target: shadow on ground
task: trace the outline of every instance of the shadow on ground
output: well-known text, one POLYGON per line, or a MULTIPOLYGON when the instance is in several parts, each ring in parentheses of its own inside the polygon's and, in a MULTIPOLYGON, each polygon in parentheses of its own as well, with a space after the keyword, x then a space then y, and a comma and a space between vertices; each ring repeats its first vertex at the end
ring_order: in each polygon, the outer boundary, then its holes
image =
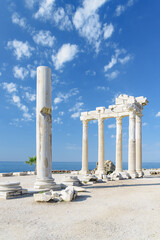
POLYGON ((86 187, 86 189, 97 188, 98 189, 99 188, 100 189, 105 188, 103 189, 108 188, 115 188, 130 187, 137 187, 152 186, 160 186, 160 183, 153 183, 149 184, 126 184, 118 185, 106 186, 102 185, 104 186, 90 186, 86 187))

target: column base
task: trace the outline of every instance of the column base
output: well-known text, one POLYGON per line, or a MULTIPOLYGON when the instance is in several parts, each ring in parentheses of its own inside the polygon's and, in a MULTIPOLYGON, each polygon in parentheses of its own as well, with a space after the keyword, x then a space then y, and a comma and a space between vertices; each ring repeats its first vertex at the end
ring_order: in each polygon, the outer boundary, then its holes
POLYGON ((95 172, 96 175, 105 175, 106 173, 107 172, 103 169, 97 169, 95 172))
POLYGON ((90 171, 88 170, 80 170, 79 173, 81 175, 86 175, 90 173, 90 171))
POLYGON ((137 172, 133 171, 128 171, 128 175, 129 174, 131 178, 138 178, 138 176, 137 172))
POLYGON ((47 179, 49 178, 43 179, 39 179, 37 178, 35 183, 34 186, 35 189, 45 189, 43 190, 49 189, 47 190, 51 189, 55 189, 56 187, 56 183, 55 183, 53 178, 47 179))
POLYGON ((145 173, 141 170, 136 170, 137 174, 138 174, 138 178, 143 178, 144 174, 145 173))

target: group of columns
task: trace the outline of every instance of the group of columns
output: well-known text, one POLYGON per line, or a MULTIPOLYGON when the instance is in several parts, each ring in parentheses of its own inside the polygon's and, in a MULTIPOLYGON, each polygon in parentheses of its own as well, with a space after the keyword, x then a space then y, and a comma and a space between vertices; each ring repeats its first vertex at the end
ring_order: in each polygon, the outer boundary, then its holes
MULTIPOLYGON (((52 120, 51 111, 51 69, 45 66, 41 66, 37 68, 37 97, 36 128, 37 135, 36 133, 37 142, 36 140, 37 164, 37 176, 35 184, 35 188, 40 188, 44 189, 49 188, 53 188, 55 185, 54 179, 52 177, 52 157, 51 144, 52 146, 51 125, 52 120)), ((129 143, 128 166, 128 171, 131 177, 142 176, 142 152, 141 129, 141 115, 136 115, 135 111, 131 111, 129 117, 129 143)), ((98 165, 97 174, 105 174, 104 167, 104 119, 99 117, 98 122, 98 165)), ((116 172, 122 172, 122 117, 117 117, 116 120, 117 125, 116 144, 116 172)), ((83 120, 83 126, 82 161, 82 168, 81 173, 84 174, 88 173, 88 120, 83 120)))
MULTIPOLYGON (((142 175, 142 148, 141 125, 142 127, 141 120, 141 116, 143 115, 136 115, 136 114, 133 110, 129 115, 129 139, 128 160, 128 173, 129 173, 131 177, 141 177, 142 175)), ((96 174, 105 174, 104 167, 104 119, 100 118, 98 120, 98 168, 96 172, 96 174)), ((123 171, 122 166, 122 117, 117 117, 116 120, 116 172, 119 173, 123 171)), ((88 172, 88 120, 83 120, 83 126, 82 147, 82 168, 81 173, 83 174, 87 174, 88 172)))

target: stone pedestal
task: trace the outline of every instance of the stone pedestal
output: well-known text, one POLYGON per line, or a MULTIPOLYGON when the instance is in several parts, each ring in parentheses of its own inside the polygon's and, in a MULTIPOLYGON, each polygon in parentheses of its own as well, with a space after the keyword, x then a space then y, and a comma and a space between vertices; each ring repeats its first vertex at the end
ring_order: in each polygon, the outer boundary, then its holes
POLYGON ((138 175, 138 177, 143 177, 142 166, 142 128, 141 130, 142 126, 141 128, 142 124, 141 119, 142 115, 137 115, 136 118, 136 171, 138 175))
POLYGON ((36 120, 36 139, 37 171, 37 176, 35 184, 35 188, 38 189, 49 189, 54 188, 55 184, 54 180, 52 177, 52 151, 51 146, 52 142, 51 125, 51 111, 52 113, 51 106, 51 69, 47 67, 43 66, 41 66, 37 68, 37 99, 36 120))
POLYGON ((83 126, 82 141, 82 168, 80 172, 80 174, 84 175, 88 173, 89 172, 88 169, 88 121, 81 121, 83 122, 83 126))
POLYGON ((62 184, 65 186, 81 186, 82 184, 80 180, 79 180, 77 176, 64 176, 62 180, 62 184))
POLYGON ((116 172, 118 173, 123 171, 122 168, 122 117, 118 117, 117 119, 116 117, 116 172))
POLYGON ((129 120, 129 141, 128 158, 128 171, 129 175, 133 178, 137 177, 137 174, 135 170, 136 158, 135 140, 135 113, 133 110, 131 113, 130 111, 129 120))
POLYGON ((97 174, 105 174, 104 163, 104 120, 100 118, 99 120, 98 118, 98 168, 96 172, 94 173, 97 174))
POLYGON ((12 198, 28 193, 27 189, 22 189, 21 185, 20 187, 20 182, 1 182, 0 185, 0 199, 8 199, 12 198))

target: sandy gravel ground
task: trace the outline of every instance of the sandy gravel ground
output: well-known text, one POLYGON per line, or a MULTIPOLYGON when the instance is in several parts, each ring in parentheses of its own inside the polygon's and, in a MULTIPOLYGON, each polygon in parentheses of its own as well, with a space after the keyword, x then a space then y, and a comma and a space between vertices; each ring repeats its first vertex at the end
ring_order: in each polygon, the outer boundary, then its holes
MULTIPOLYGON (((143 179, 127 180, 96 184, 86 187, 87 192, 80 193, 75 201, 68 203, 63 202, 59 203, 50 202, 48 203, 35 203, 32 196, 9 200, 0 200, 0 240, 80 240, 92 240, 96 239, 105 240, 153 240, 151 239, 160 240, 160 178, 156 177, 145 178, 143 179)), ((25 188, 32 188, 35 180, 35 176, 25 176, 21 177, 14 177, 0 178, 0 181, 20 181, 22 186, 25 188)), ((53 176, 59 183, 62 176, 57 174, 53 176)))

